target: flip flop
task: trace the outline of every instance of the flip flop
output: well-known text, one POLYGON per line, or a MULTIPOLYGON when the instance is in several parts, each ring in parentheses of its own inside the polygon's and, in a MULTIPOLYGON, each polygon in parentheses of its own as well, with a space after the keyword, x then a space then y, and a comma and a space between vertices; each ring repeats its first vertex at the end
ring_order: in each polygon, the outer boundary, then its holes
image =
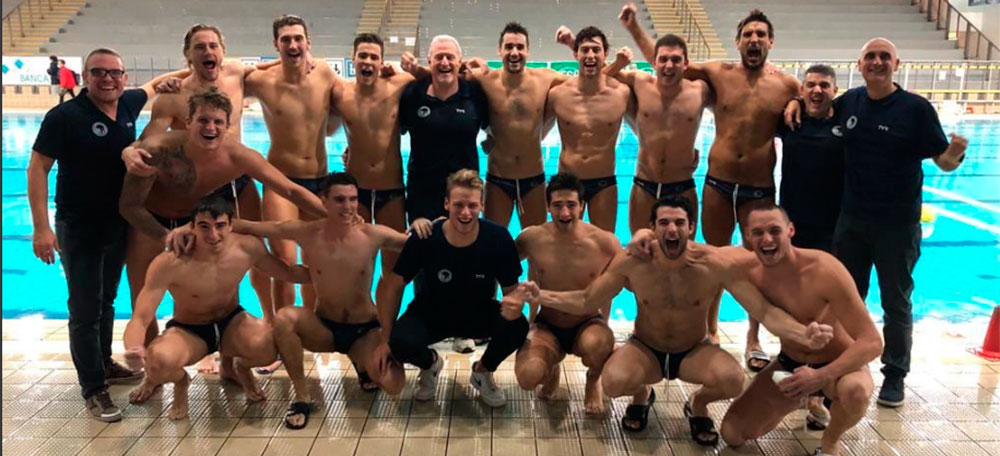
POLYGON ((826 429, 829 424, 831 418, 829 408, 832 404, 832 401, 824 397, 823 400, 823 404, 826 409, 824 410, 819 410, 824 413, 817 413, 811 409, 806 417, 806 425, 808 429, 815 431, 822 431, 826 429))
POLYGON ((311 405, 306 402, 292 402, 289 407, 288 411, 286 413, 284 420, 285 427, 289 429, 296 430, 302 429, 307 426, 311 411, 311 405), (292 425, 289 421, 290 416, 301 414, 305 418, 301 425, 292 425))
POLYGON ((692 439, 697 443, 704 446, 717 446, 719 439, 719 435, 715 428, 714 422, 711 417, 694 416, 690 402, 685 402, 683 413, 688 420, 692 439), (700 437, 704 434, 709 434, 713 437, 705 439, 700 437))
POLYGON ((655 402, 656 396, 654 388, 650 387, 650 393, 646 405, 634 404, 627 406, 625 413, 621 420, 621 425, 624 430, 631 432, 641 432, 648 426, 648 414, 650 409, 655 402), (628 425, 627 420, 637 423, 639 427, 633 427, 628 425))
POLYGON ((767 353, 759 349, 754 349, 745 353, 745 362, 748 369, 754 372, 759 372, 766 368, 771 360, 767 353), (764 363, 761 365, 755 365, 754 361, 764 363))
POLYGON ((373 382, 373 381, 366 371, 360 370, 357 364, 352 363, 357 373, 358 377, 359 385, 362 391, 367 393, 377 391, 379 390, 379 386, 373 382))

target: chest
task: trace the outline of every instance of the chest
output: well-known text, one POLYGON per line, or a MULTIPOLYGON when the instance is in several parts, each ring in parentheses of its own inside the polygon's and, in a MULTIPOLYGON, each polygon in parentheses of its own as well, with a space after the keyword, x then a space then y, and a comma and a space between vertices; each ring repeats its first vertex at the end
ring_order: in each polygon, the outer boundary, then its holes
POLYGON ((602 252, 596 243, 589 240, 581 240, 573 242, 558 241, 551 239, 545 239, 536 242, 529 257, 532 274, 537 274, 540 279, 555 277, 565 277, 578 278, 588 283, 599 275, 609 260, 608 256, 602 252))
POLYGON ((308 80, 298 84, 290 84, 282 82, 273 83, 259 91, 259 97, 263 105, 265 112, 270 114, 272 119, 297 123, 319 119, 326 119, 330 106, 330 85, 308 80))
POLYGON ((225 297, 235 292, 243 278, 245 271, 249 269, 249 259, 243 254, 229 253, 217 261, 210 262, 204 261, 189 261, 180 268, 174 276, 173 283, 169 290, 175 298, 206 299, 225 297))
POLYGON ((397 122, 398 114, 398 99, 386 90, 377 90, 376 92, 363 96, 356 93, 346 93, 338 103, 336 107, 347 126, 360 126, 393 125, 397 122))
POLYGON ((695 128, 700 121, 702 112, 700 98, 690 91, 683 92, 675 97, 667 99, 660 95, 659 91, 651 84, 645 84, 636 88, 638 104, 637 122, 644 123, 661 124, 676 128, 695 128))
POLYGON ((557 97, 553 100, 555 113, 560 122, 569 122, 598 127, 603 125, 610 126, 618 124, 624 115, 628 105, 628 93, 610 89, 605 89, 595 94, 587 94, 574 90, 559 90, 557 97))
POLYGON ((497 118, 508 118, 513 120, 525 118, 536 118, 542 115, 548 87, 543 87, 540 82, 531 80, 515 87, 508 87, 498 82, 491 84, 485 84, 483 88, 486 93, 491 109, 491 114, 497 118))
POLYGON ((638 304, 654 311, 689 312, 706 312, 719 288, 706 274, 702 269, 689 267, 673 270, 665 270, 653 264, 649 264, 639 268, 627 277, 636 295, 636 299, 638 304))
POLYGON ((750 82, 741 73, 733 72, 725 72, 720 78, 722 86, 716 85, 716 110, 722 113, 744 113, 748 115, 775 116, 782 114, 787 101, 794 95, 777 77, 764 77, 750 82))

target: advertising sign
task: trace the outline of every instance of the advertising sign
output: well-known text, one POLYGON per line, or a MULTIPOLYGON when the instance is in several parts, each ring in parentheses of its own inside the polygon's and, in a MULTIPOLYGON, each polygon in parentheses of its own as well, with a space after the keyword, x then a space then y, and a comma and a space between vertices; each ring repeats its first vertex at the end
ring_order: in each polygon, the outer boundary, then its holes
MULTIPOLYGON (((47 72, 50 62, 49 56, 17 57, 2 56, 2 85, 51 85, 51 78, 47 72)), ((82 57, 60 57, 66 61, 66 66, 78 74, 82 74, 82 57)))

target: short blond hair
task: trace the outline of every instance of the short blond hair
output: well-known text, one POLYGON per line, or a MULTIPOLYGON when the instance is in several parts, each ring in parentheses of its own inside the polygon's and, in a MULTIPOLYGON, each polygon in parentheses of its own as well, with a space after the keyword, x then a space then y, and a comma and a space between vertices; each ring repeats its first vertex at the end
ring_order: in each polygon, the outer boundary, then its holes
POLYGON ((461 187, 482 192, 484 184, 477 171, 470 169, 462 169, 452 174, 447 178, 446 185, 446 195, 449 196, 452 189, 456 187, 461 187))

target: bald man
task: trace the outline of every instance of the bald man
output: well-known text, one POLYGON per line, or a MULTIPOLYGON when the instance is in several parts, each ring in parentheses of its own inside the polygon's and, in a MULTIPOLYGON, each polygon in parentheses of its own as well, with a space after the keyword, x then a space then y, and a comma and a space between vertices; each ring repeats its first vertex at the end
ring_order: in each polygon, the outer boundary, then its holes
POLYGON ((909 371, 912 328, 911 294, 914 286, 912 273, 920 254, 921 228, 919 220, 921 211, 923 175, 921 162, 929 157, 944 172, 954 171, 964 159, 968 140, 953 133, 949 144, 934 108, 925 98, 902 89, 893 79, 900 62, 895 44, 884 38, 875 38, 866 43, 857 64, 866 84, 848 91, 834 102, 834 110, 844 141, 846 174, 841 212, 834 235, 833 252, 847 267, 862 297, 868 294, 872 265, 876 270, 885 316, 883 330, 885 348, 882 357, 884 379, 877 402, 886 407, 897 407, 904 402, 904 378, 909 371))

